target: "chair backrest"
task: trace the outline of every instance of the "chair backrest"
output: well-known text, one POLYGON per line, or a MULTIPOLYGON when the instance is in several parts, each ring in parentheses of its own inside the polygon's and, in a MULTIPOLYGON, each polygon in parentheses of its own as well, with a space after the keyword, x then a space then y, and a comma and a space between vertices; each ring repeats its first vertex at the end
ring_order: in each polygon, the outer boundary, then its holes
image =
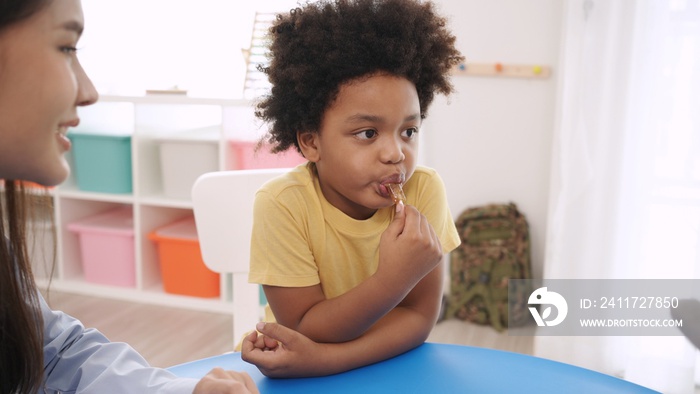
POLYGON ((232 274, 233 327, 234 341, 239 341, 244 334, 253 329, 261 317, 261 308, 259 304, 259 286, 247 282, 249 268, 251 233, 253 221, 253 205, 256 191, 267 181, 290 170, 288 168, 275 169, 223 171, 203 174, 195 182, 192 189, 193 208, 203 261, 212 271, 232 274))

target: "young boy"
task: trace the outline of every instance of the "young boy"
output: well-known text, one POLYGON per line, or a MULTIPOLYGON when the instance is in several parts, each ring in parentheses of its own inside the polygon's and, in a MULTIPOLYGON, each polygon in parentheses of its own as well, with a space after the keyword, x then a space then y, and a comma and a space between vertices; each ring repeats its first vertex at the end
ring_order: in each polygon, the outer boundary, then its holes
MULTIPOLYGON (((320 363, 295 362, 272 371, 259 359, 249 357, 244 343, 244 357, 275 376, 306 376, 336 373, 393 357, 423 343, 437 320, 441 301, 443 273, 442 257, 460 243, 447 202, 443 184, 436 171, 416 165, 419 129, 436 92, 448 94, 453 91, 448 71, 463 59, 454 46, 455 38, 445 27, 445 19, 437 15, 432 4, 413 0, 343 0, 312 3, 279 17, 271 29, 270 66, 264 70, 273 86, 271 93, 258 106, 257 116, 271 124, 269 140, 280 152, 294 145, 309 162, 266 184, 256 195, 249 281, 262 284, 274 317, 280 324, 295 329, 319 344, 336 344, 319 348, 340 350, 320 363), (407 201, 395 203, 388 185, 402 185, 407 201)), ((265 341, 257 340, 257 348, 266 347, 265 341)))

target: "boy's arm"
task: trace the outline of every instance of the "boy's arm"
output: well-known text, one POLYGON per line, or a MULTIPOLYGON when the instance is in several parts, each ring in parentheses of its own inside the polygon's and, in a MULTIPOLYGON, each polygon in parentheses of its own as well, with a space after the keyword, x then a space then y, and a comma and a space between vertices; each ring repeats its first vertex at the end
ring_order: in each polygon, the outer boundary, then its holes
MULTIPOLYGON (((355 339, 365 332, 375 323, 387 317, 394 310, 401 310, 408 314, 418 314, 424 324, 422 329, 416 331, 421 332, 427 330, 426 337, 437 319, 442 293, 442 263, 424 278, 396 305, 381 293, 391 293, 384 288, 365 290, 375 286, 366 281, 348 293, 330 300, 320 299, 306 315, 303 324, 290 324, 281 317, 282 313, 274 312, 279 323, 298 331, 318 342, 343 342, 355 339), (313 322, 316 317, 322 320, 322 324, 313 322)), ((277 297, 288 300, 278 308, 291 311, 300 308, 308 298, 304 295, 321 292, 319 286, 313 286, 309 288, 281 288, 265 289, 269 301, 277 297)), ((409 330, 408 326, 403 326, 402 330, 409 330)))
MULTIPOLYGON (((317 342, 343 342, 356 339, 391 311, 398 309, 401 315, 414 316, 421 324, 412 321, 407 321, 412 331, 425 337, 434 324, 438 313, 441 296, 442 270, 441 266, 442 250, 439 239, 425 217, 412 207, 404 207, 402 211, 397 213, 393 221, 382 236, 379 254, 380 261, 377 272, 354 288, 340 296, 326 300, 320 285, 298 288, 265 286, 266 295, 278 322, 300 332, 317 342)), ((410 328, 404 325, 403 330, 410 328)))
POLYGON ((441 298, 442 264, 423 279, 398 307, 394 308, 357 339, 340 343, 317 343, 298 333, 277 324, 266 324, 257 328, 264 335, 258 336, 254 333, 244 341, 242 352, 243 359, 257 366, 264 375, 271 377, 303 377, 328 375, 342 372, 384 360, 400 354, 423 343, 434 324, 439 308, 438 302, 432 302, 432 306, 417 299, 427 295, 423 299, 441 298), (437 297, 432 297, 432 293, 437 293, 437 297), (427 309, 433 310, 431 314, 427 309))

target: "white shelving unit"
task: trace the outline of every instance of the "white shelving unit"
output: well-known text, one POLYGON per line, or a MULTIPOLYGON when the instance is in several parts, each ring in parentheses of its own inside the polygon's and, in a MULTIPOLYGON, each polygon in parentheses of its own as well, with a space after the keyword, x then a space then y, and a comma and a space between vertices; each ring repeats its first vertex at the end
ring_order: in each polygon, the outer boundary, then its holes
MULTIPOLYGON (((62 291, 142 302, 220 312, 231 312, 231 277, 223 274, 221 278, 221 297, 210 299, 170 294, 163 291, 156 246, 147 235, 157 228, 192 214, 191 199, 178 199, 167 197, 164 192, 159 146, 163 139, 183 133, 196 136, 196 130, 207 129, 210 136, 212 127, 218 132, 219 139, 212 142, 218 145, 218 169, 226 171, 230 153, 226 143, 233 138, 248 140, 256 138, 262 132, 254 119, 252 103, 246 100, 201 99, 172 95, 151 95, 140 97, 125 97, 103 96, 95 105, 80 109, 81 124, 77 129, 94 133, 131 133, 133 193, 129 194, 107 194, 81 191, 77 185, 74 170, 67 181, 53 191, 55 221, 57 233, 57 252, 56 269, 50 287, 62 291), (132 288, 94 284, 84 280, 78 235, 67 229, 68 223, 120 206, 130 206, 133 210, 135 250, 136 286, 132 288)), ((46 279, 38 278, 39 285, 47 283, 46 279)))

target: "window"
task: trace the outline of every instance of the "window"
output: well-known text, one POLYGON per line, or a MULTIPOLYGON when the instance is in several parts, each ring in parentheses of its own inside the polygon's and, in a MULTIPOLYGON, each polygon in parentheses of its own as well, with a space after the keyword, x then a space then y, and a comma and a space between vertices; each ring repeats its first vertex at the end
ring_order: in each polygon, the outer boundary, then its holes
POLYGON ((82 0, 87 27, 79 45, 79 55, 84 67, 101 94, 116 95, 143 95, 147 89, 161 90, 174 88, 186 90, 191 97, 242 98, 245 75, 245 63, 243 50, 250 48, 255 12, 282 12, 297 6, 297 0, 257 0, 253 2, 242 2, 231 0, 82 0))

